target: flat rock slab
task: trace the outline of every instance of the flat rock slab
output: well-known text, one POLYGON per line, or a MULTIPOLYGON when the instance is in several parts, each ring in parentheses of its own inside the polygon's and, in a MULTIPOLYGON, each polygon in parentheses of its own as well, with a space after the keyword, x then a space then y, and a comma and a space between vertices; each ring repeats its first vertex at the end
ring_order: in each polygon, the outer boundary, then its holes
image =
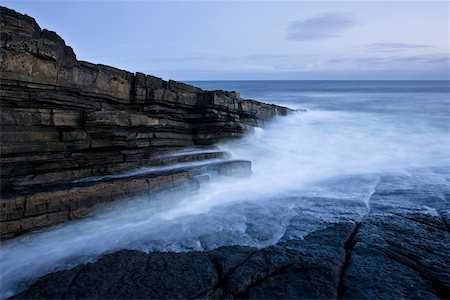
POLYGON ((398 299, 450 299, 450 238, 447 213, 450 209, 449 186, 444 183, 424 183, 418 178, 403 176, 390 176, 382 178, 371 198, 371 210, 366 220, 362 224, 355 237, 348 267, 345 273, 343 294, 345 298, 356 299, 391 298, 398 299))

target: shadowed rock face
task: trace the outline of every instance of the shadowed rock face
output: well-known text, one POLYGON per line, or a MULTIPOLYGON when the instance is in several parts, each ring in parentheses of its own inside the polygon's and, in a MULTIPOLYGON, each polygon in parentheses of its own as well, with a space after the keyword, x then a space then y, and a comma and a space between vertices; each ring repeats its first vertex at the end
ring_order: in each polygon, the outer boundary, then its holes
MULTIPOLYGON (((135 74, 103 65, 97 65, 77 60, 73 50, 54 32, 41 29, 34 19, 4 7, 0 7, 1 25, 0 45, 1 147, 1 205, 2 237, 8 236, 60 222, 78 214, 72 214, 74 208, 83 208, 94 199, 94 194, 87 195, 88 189, 84 189, 85 196, 62 198, 73 181, 93 176, 107 175, 154 164, 155 157, 167 152, 187 147, 211 145, 222 139, 241 137, 254 126, 258 126, 278 115, 285 115, 290 112, 288 108, 241 99, 236 92, 206 91, 180 82, 168 81, 140 73, 135 74), (64 191, 57 194, 36 197, 42 200, 31 199, 22 195, 32 193, 46 193, 58 186, 64 191), (23 220, 29 217, 39 217, 25 224, 23 220)), ((100 189, 93 189, 101 199, 100 189)), ((157 189, 165 185, 151 186, 157 189)), ((112 200, 116 199, 107 195, 112 200)))
MULTIPOLYGON (((290 223, 285 234, 276 245, 261 249, 238 246, 223 247, 207 252, 173 253, 147 253, 125 250, 104 256, 95 262, 47 275, 39 280, 27 290, 14 298, 20 299, 89 298, 143 298, 147 299, 194 298, 308 299, 447 299, 450 294, 449 255, 450 235, 449 231, 450 191, 448 186, 418 183, 413 176, 383 176, 369 200, 369 207, 365 209, 362 202, 340 202, 340 210, 346 217, 339 222, 326 224, 325 228, 311 233, 302 239, 298 237, 307 222, 314 222, 314 217, 300 209, 290 223)), ((330 198, 319 201, 336 205, 339 200, 330 198)), ((450 170, 436 169, 435 171, 449 177, 450 170)), ((314 201, 306 198, 302 201, 314 201)))

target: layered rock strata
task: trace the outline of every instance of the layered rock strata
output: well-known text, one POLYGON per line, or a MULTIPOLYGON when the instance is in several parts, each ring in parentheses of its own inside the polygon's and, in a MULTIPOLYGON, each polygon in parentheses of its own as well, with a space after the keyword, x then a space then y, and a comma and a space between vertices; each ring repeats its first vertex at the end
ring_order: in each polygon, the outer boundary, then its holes
MULTIPOLYGON (((66 208, 60 217, 61 204, 55 209, 53 204, 40 200, 35 203, 21 194, 47 193, 59 186, 61 191, 51 196, 61 202, 66 190, 72 190, 70 183, 88 177, 112 174, 152 164, 157 156, 174 150, 197 145, 211 145, 222 139, 241 137, 254 126, 260 126, 277 115, 286 115, 290 110, 283 107, 242 99, 237 92, 207 91, 176 81, 165 81, 159 78, 139 73, 135 74, 103 65, 99 65, 77 60, 73 50, 54 32, 41 29, 34 19, 4 7, 0 7, 1 25, 0 45, 1 149, 1 236, 16 234, 39 227, 30 223, 24 224, 24 220, 34 213, 47 220, 39 224, 54 224, 49 219, 62 221, 71 214, 74 203, 64 204, 66 208), (54 218, 48 215, 57 213, 54 218)), ((92 195, 83 200, 77 199, 78 206, 85 201, 91 203, 92 195)))
POLYGON ((250 161, 223 159, 229 155, 225 152, 212 152, 195 154, 171 156, 165 156, 156 161, 155 167, 147 167, 128 172, 108 176, 96 177, 91 177, 67 184, 49 185, 45 189, 31 189, 4 199, 2 205, 3 220, 1 230, 3 239, 11 238, 19 234, 71 220, 85 217, 103 205, 114 201, 143 195, 151 199, 155 197, 157 193, 182 189, 188 190, 197 189, 203 181, 208 179, 211 174, 226 176, 234 176, 251 175, 251 165, 250 161))

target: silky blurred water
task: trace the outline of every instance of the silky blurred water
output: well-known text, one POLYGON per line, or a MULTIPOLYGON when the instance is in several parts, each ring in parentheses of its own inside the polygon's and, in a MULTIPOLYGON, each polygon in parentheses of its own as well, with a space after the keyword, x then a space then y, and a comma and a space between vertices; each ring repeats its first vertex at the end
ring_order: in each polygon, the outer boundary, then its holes
POLYGON ((448 185, 446 177, 433 171, 433 167, 450 167, 450 86, 448 81, 223 81, 192 83, 205 89, 239 90, 242 97, 308 110, 285 117, 280 117, 241 140, 223 143, 220 148, 231 152, 234 158, 252 160, 253 175, 245 178, 214 178, 196 193, 180 192, 161 195, 156 199, 140 198, 127 200, 86 219, 71 222, 2 243, 0 272, 1 298, 13 295, 44 274, 97 259, 100 255, 126 248, 147 251, 182 251, 207 250, 226 245, 244 245, 264 247, 275 243, 284 236, 292 218, 300 214, 309 216, 295 235, 301 237, 332 222, 356 219, 365 213, 368 200, 383 173, 408 175, 420 171, 422 181, 448 185))

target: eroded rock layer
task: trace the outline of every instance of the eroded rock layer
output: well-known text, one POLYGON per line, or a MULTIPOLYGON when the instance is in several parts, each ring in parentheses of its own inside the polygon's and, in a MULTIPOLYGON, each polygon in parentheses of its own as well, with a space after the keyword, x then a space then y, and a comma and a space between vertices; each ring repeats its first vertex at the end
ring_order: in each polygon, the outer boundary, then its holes
MULTIPOLYGON (((290 109, 249 100, 242 100, 237 92, 207 91, 179 82, 169 81, 140 73, 135 74, 107 66, 93 64, 77 60, 73 50, 54 32, 41 29, 34 19, 4 7, 0 7, 1 23, 0 48, 1 142, 1 223, 15 221, 29 216, 26 212, 27 204, 17 195, 33 192, 46 192, 50 187, 66 185, 82 178, 112 174, 148 165, 161 153, 196 145, 211 145, 221 139, 242 137, 246 131, 278 115, 286 115, 290 109)), ((43 207, 34 207, 31 211, 39 211, 44 214, 54 213, 47 202, 45 212, 43 207)), ((5 224, 2 228, 2 234, 12 233, 5 224)), ((63 214, 70 213, 68 208, 63 214)))

